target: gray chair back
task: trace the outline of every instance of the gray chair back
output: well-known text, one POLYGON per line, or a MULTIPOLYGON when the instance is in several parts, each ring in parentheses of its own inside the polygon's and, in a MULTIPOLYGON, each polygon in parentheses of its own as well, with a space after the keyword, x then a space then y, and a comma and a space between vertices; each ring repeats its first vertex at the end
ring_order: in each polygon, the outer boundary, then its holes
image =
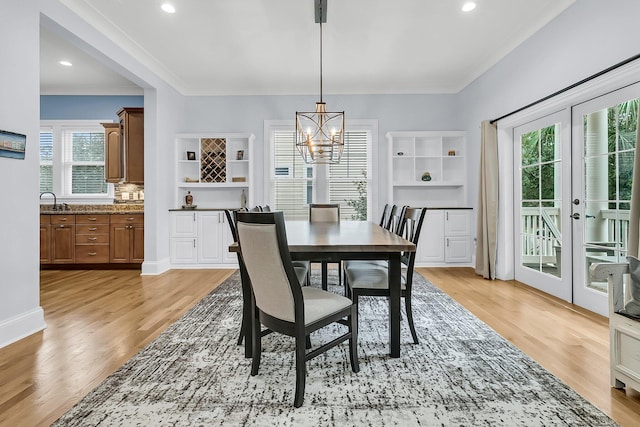
POLYGON ((309 204, 309 222, 340 222, 340 208, 339 204, 309 204))
POLYGON ((236 225, 240 249, 253 291, 256 305, 261 311, 275 318, 294 323, 296 319, 296 300, 302 302, 302 291, 293 267, 287 243, 283 212, 261 213, 246 213, 238 212, 236 216, 237 221, 236 225))

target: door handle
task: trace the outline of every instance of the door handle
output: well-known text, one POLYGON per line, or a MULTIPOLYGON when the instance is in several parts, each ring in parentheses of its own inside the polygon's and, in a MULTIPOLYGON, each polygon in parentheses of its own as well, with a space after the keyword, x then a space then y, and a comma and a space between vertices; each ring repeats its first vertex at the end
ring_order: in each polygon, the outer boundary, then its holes
POLYGON ((580 219, 580 215, 579 213, 575 213, 570 216, 573 219, 580 219))

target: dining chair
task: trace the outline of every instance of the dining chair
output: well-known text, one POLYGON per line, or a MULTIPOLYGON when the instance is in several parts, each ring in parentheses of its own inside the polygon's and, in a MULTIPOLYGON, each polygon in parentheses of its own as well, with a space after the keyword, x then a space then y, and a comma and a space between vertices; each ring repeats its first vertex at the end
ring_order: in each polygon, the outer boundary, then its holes
POLYGON ((294 269, 288 247, 283 212, 273 212, 271 213, 237 213, 238 244, 250 279, 252 294, 251 302, 252 312, 252 357, 251 376, 258 375, 261 358, 262 324, 270 330, 295 338, 296 384, 294 402, 295 408, 303 405, 306 374, 306 362, 345 341, 349 341, 350 364, 354 373, 360 372, 357 351, 357 310, 352 301, 346 297, 312 287, 302 287, 294 269), (349 330, 337 338, 310 351, 306 351, 307 337, 312 332, 336 322, 346 325, 349 330))
MULTIPOLYGON (((339 204, 309 204, 309 222, 323 222, 336 223, 340 222, 340 208, 339 204)), ((323 290, 327 290, 327 283, 326 279, 328 271, 328 264, 325 260, 321 262, 322 288, 323 290)), ((339 285, 342 285, 341 263, 339 263, 338 268, 339 285)))
MULTIPOLYGON (((379 264, 368 262, 354 262, 345 267, 347 296, 352 298, 357 307, 359 296, 377 296, 390 297, 388 281, 388 264, 379 264)), ((405 310, 414 344, 418 344, 418 339, 413 320, 411 294, 416 251, 413 252, 406 252, 401 255, 401 261, 404 265, 402 269, 401 280, 401 296, 405 301, 405 310)), ((417 208, 405 207, 398 234, 417 245, 426 211, 426 208, 417 208)))
POLYGON ((387 203, 384 207, 381 216, 379 224, 382 227, 386 227, 386 226, 389 221, 392 207, 391 205, 387 203))
MULTIPOLYGON (((238 263, 241 280, 242 293, 243 299, 243 304, 247 303, 250 299, 250 295, 251 291, 249 279, 246 270, 241 253, 237 252, 238 263)), ((238 242, 238 236, 236 224, 236 212, 249 212, 245 209, 241 209, 239 210, 225 210, 225 215, 227 219, 234 242, 238 242)), ((302 285, 306 285, 309 267, 309 263, 305 261, 294 261, 294 269, 299 280, 302 285)), ((250 319, 243 306, 243 313, 240 331, 237 343, 240 346, 247 334, 248 330, 251 326, 250 319)))

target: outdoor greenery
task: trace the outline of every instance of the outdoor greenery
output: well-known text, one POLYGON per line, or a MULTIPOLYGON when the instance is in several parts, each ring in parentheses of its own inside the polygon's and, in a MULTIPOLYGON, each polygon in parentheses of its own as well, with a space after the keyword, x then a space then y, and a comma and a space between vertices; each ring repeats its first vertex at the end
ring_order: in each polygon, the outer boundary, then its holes
POLYGON ((355 199, 346 200, 347 205, 353 208, 355 212, 351 217, 352 220, 363 221, 367 221, 367 190, 366 171, 363 169, 362 174, 365 179, 363 180, 354 181, 353 183, 356 187, 359 196, 355 199))
MULTIPOLYGON (((629 203, 618 204, 612 201, 629 201, 631 196, 631 189, 638 114, 638 99, 633 99, 609 108, 607 112, 608 116, 608 194, 611 209, 629 209, 629 203)), ((538 199, 542 200, 542 206, 553 206, 554 192, 554 165, 556 138, 556 127, 553 125, 548 127, 522 135, 521 143, 522 161, 522 192, 523 206, 538 206, 538 199)), ((586 130, 587 117, 584 124, 586 130)))

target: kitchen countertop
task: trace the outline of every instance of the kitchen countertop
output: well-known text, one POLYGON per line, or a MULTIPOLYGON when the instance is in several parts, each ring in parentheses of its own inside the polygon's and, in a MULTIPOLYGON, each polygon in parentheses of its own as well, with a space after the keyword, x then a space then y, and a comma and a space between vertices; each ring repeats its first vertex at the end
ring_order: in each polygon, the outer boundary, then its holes
POLYGON ((59 210, 53 211, 53 204, 48 204, 44 205, 40 205, 40 214, 63 215, 86 214, 121 214, 144 213, 144 204, 128 204, 116 205, 112 204, 108 205, 68 205, 66 210, 59 210))

